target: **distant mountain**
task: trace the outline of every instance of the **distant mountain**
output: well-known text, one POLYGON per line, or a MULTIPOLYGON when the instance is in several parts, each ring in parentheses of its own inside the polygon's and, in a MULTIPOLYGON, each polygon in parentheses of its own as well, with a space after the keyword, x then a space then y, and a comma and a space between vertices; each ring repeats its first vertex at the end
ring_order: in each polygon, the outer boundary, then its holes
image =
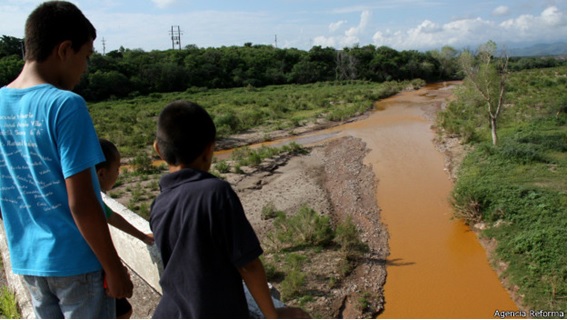
POLYGON ((512 57, 535 56, 552 56, 567 55, 567 42, 556 42, 558 43, 544 44, 535 44, 530 46, 518 48, 512 48, 508 49, 508 54, 512 57))

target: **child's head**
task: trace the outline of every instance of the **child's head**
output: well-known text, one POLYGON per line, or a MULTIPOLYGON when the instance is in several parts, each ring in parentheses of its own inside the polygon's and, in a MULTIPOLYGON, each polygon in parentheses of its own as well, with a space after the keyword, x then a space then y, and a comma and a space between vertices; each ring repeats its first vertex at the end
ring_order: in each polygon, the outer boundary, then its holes
POLYGON ((97 176, 98 176, 100 187, 103 192, 106 192, 112 189, 117 179, 119 174, 120 162, 120 154, 116 146, 111 142, 105 139, 99 139, 102 150, 106 160, 96 165, 97 176))
MULTIPOLYGON (((185 101, 175 101, 166 106, 161 112, 158 119, 155 147, 163 160, 170 166, 187 166, 200 159, 199 157, 204 156, 206 151, 211 150, 213 153, 213 145, 215 141, 216 129, 213 121, 209 114, 200 106, 196 103, 185 101)), ((205 155, 210 157, 209 161, 211 164, 211 155, 205 155)))
POLYGON ((76 53, 87 43, 96 39, 96 30, 92 24, 74 4, 64 1, 49 1, 41 4, 30 14, 26 22, 25 31, 25 60, 41 62, 45 61, 52 53, 55 47, 65 41, 71 41, 71 46, 76 53))

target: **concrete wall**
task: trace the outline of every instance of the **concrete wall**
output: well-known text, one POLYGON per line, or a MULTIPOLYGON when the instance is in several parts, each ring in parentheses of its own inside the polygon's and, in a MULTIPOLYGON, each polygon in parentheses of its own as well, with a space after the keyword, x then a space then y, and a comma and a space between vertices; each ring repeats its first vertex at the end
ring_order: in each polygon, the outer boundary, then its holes
MULTIPOLYGON (((163 269, 162 262, 158 249, 155 245, 149 246, 137 239, 111 226, 110 230, 113 242, 119 255, 125 264, 126 264, 153 288, 158 292, 163 293, 159 283, 160 275, 163 269)), ((131 211, 118 202, 111 198, 103 195, 104 202, 115 212, 119 214, 135 227, 144 233, 151 233, 148 221, 131 211)))

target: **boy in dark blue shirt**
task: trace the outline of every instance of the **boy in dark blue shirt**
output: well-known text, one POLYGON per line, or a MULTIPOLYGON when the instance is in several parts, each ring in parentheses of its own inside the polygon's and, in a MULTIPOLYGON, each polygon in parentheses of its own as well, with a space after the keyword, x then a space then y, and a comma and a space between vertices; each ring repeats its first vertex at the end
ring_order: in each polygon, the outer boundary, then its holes
POLYGON ((160 179, 161 192, 151 206, 150 225, 163 260, 164 270, 160 280, 163 291, 163 295, 154 313, 154 318, 249 318, 249 312, 242 284, 243 280, 266 318, 309 318, 305 312, 297 308, 275 308, 270 295, 264 269, 259 257, 263 252, 257 237, 246 217, 239 198, 228 183, 208 173, 213 159, 216 130, 212 119, 204 109, 196 104, 184 101, 177 101, 166 106, 159 116, 154 149, 168 165, 170 173, 160 179))

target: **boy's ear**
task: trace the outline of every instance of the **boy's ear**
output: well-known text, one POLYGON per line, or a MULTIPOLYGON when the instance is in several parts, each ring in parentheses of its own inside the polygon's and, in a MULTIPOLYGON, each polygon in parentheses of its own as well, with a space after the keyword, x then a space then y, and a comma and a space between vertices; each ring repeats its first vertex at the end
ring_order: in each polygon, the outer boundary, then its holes
POLYGON ((160 152, 159 146, 158 145, 157 140, 154 140, 153 144, 153 148, 158 155, 159 155, 162 160, 164 160, 160 152))
POLYGON ((55 51, 56 49, 57 57, 61 60, 65 60, 69 51, 73 49, 72 46, 72 42, 69 40, 67 40, 62 42, 57 45, 55 51))

